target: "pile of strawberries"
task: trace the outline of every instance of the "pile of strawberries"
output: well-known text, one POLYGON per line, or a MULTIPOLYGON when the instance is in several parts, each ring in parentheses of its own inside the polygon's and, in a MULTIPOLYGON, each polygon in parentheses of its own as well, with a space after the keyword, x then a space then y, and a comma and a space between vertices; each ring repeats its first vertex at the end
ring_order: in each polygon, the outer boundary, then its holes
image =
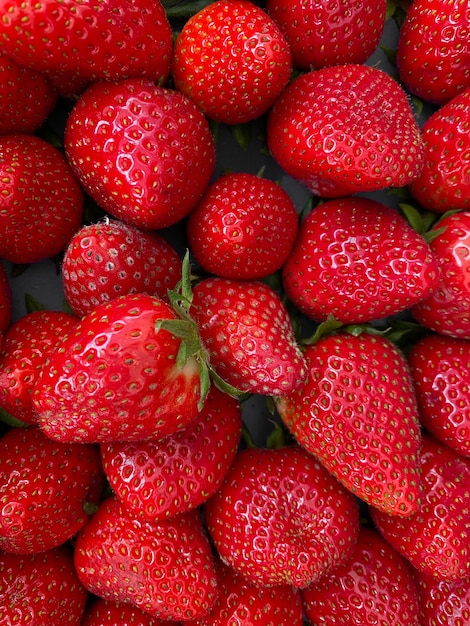
POLYGON ((0 625, 5 626, 158 626, 171 623, 204 626, 358 626, 469 626, 470 615, 470 0, 355 1, 221 0, 194 3, 151 0, 0 0, 0 625), (26 314, 13 314, 18 277, 47 260, 56 262, 65 306, 57 311, 26 295, 26 314), (229 136, 247 153, 247 166, 236 171, 220 163, 220 138, 229 136), (386 25, 396 32, 397 50, 384 50, 396 76, 371 61, 381 43, 386 25), (255 128, 264 149, 261 159, 277 168, 278 178, 248 166, 255 128), (302 189, 308 201, 299 208, 290 189, 302 189))

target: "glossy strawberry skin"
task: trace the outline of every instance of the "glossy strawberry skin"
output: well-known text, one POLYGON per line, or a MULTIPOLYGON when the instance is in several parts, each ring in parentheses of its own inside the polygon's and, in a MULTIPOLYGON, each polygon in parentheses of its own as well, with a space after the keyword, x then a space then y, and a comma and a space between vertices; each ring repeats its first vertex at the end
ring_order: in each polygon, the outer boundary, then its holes
POLYGON ((118 603, 101 598, 95 597, 88 605, 83 616, 80 626, 163 626, 168 625, 168 621, 157 618, 128 603, 118 603))
POLYGON ((324 321, 330 314, 343 323, 356 323, 367 322, 399 313, 428 296, 438 284, 439 268, 428 243, 393 209, 373 200, 351 197, 326 201, 311 211, 303 221, 293 250, 283 268, 283 284, 289 298, 301 311, 314 320, 324 321))
POLYGON ((72 168, 86 191, 110 215, 144 230, 160 229, 175 224, 186 216, 198 201, 209 182, 215 166, 215 146, 207 120, 194 103, 177 91, 160 87, 145 79, 133 79, 124 81, 95 83, 82 94, 68 118, 65 130, 65 149, 72 168))
POLYGON ((300 445, 320 460, 325 467, 347 488, 364 501, 396 516, 408 516, 417 508, 419 497, 419 452, 421 443, 420 424, 409 368, 402 353, 386 338, 365 333, 356 336, 344 332, 326 336, 305 349, 308 374, 303 385, 295 392, 277 398, 276 403, 281 418, 300 445))
POLYGON ((470 576, 453 582, 440 580, 430 575, 426 575, 414 569, 414 579, 418 594, 420 610, 420 626, 444 625, 449 626, 465 626, 470 618, 470 576))
POLYGON ((404 186, 419 174, 423 163, 423 147, 419 129, 404 91, 390 76, 377 68, 363 65, 349 64, 304 73, 292 81, 273 105, 268 118, 267 141, 271 154, 285 172, 305 185, 313 194, 326 198, 338 197, 396 186, 404 186))
POLYGON ((221 558, 241 575, 256 585, 266 586, 291 585, 301 588, 306 586, 347 559, 352 553, 359 529, 359 513, 356 501, 314 458, 298 446, 294 445, 275 449, 259 448, 245 448, 238 453, 221 487, 203 507, 208 531, 221 558))
POLYGON ((171 72, 176 88, 193 99, 209 118, 227 124, 241 124, 255 119, 267 111, 289 81, 291 70, 291 54, 287 42, 278 26, 266 12, 255 4, 246 0, 217 0, 199 11, 185 23, 175 41, 171 72))
POLYGON ((155 327, 159 319, 175 319, 175 314, 169 305, 157 298, 144 294, 131 294, 119 297, 95 309, 81 320, 51 355, 50 361, 44 368, 33 392, 34 405, 39 414, 39 423, 44 432, 56 440, 82 442, 129 441, 167 436, 186 426, 198 414, 200 397, 200 379, 198 367, 194 358, 190 357, 182 368, 175 362, 181 341, 165 330, 158 331, 155 327))
POLYGON ((205 271, 221 277, 239 280, 256 280, 264 278, 280 269, 291 251, 297 235, 298 227, 298 217, 294 203, 286 191, 273 181, 249 173, 233 172, 221 176, 208 187, 201 200, 189 216, 187 231, 189 246, 200 267, 205 271))

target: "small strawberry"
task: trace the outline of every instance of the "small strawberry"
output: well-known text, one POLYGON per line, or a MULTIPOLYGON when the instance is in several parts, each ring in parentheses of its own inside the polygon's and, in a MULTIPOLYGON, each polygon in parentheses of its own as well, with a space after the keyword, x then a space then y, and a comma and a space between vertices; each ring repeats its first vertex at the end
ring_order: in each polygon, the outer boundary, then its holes
POLYGON ((0 438, 0 456, 2 460, 0 471, 0 549, 17 554, 31 554, 58 547, 77 533, 88 520, 87 504, 95 505, 100 497, 104 483, 99 451, 97 447, 89 445, 67 444, 52 441, 36 427, 23 428, 12 428, 0 438))
POLYGON ((378 68, 353 64, 306 72, 293 80, 276 101, 269 114, 267 133, 268 147, 273 157, 286 173, 305 185, 313 194, 324 197, 336 197, 406 185, 419 174, 423 161, 423 147, 419 129, 406 94, 394 79, 378 68))
POLYGON ((160 522, 153 522, 131 514, 117 499, 112 496, 105 500, 78 536, 75 545, 75 564, 79 578, 87 589, 99 597, 116 602, 127 602, 154 616, 170 620, 187 620, 202 616, 213 606, 217 593, 217 581, 210 544, 204 531, 199 512, 194 510, 160 522))
POLYGON ((309 70, 350 63, 364 64, 379 45, 384 28, 386 16, 386 0, 347 0, 306 2, 287 0, 267 0, 266 7, 270 15, 276 20, 290 45, 293 65, 298 69, 309 70))
POLYGON ((467 626, 470 622, 470 577, 465 578, 454 581, 443 581, 415 570, 414 575, 415 585, 417 589, 420 609, 420 626, 467 626))
POLYGON ((90 313, 93 308, 122 294, 135 293, 146 293, 166 299, 168 289, 173 289, 180 278, 181 260, 175 249, 157 232, 148 233, 118 220, 107 219, 96 223, 85 225, 76 232, 70 241, 63 258, 61 266, 64 292, 68 304, 77 315, 82 316, 90 313))
POLYGON ((188 214, 198 201, 209 183, 215 167, 215 148, 208 121, 192 101, 178 91, 163 88, 144 78, 114 82, 97 82, 87 89, 77 101, 68 118, 65 130, 65 150, 71 165, 87 193, 105 210, 118 219, 146 230, 160 229, 175 224, 188 214))
POLYGON ((348 561, 301 592, 306 615, 312 624, 320 624, 324 626, 351 626, 355 624, 373 624, 379 615, 382 623, 388 626, 420 626, 418 596, 409 564, 386 542, 376 530, 362 526, 354 552, 348 561))
POLYGON ((171 72, 176 88, 191 98, 211 119, 228 124, 242 124, 257 118, 268 110, 288 82, 291 71, 291 56, 288 44, 278 25, 262 8, 247 0, 216 0, 200 10, 186 22, 175 40, 171 72))
POLYGON ((470 6, 467 0, 414 0, 410 6, 400 30, 397 54, 397 64, 399 77, 408 90, 424 100, 438 104, 445 103, 470 86, 470 51, 468 45, 468 27, 470 20, 470 6))
POLYGON ((209 186, 200 202, 191 213, 187 225, 187 233, 189 246, 194 256, 203 270, 221 277, 243 280, 256 280, 264 278, 280 269, 291 251, 297 235, 298 227, 298 217, 295 206, 287 192, 273 181, 248 173, 230 173, 221 176, 209 186))
POLYGON ((297 445, 276 448, 245 448, 239 452, 219 489, 203 506, 208 531, 222 560, 250 582, 259 586, 292 585, 301 589, 347 560, 353 552, 359 529, 359 510, 354 497, 310 455, 297 445))
POLYGON ((68 163, 58 149, 36 136, 24 134, 14 134, 0 137, 0 178, 2 182, 2 193, 0 197, 0 257, 16 264, 33 263, 59 254, 66 246, 71 237, 81 224, 83 212, 83 193, 68 163))
POLYGON ((325 321, 330 314, 343 323, 356 323, 367 322, 399 313, 428 296, 437 285, 439 273, 438 266, 429 245, 421 235, 417 233, 397 211, 374 200, 357 197, 325 201, 310 212, 303 222, 294 249, 283 268, 283 285, 290 300, 306 315, 318 321, 325 321))
POLYGON ((151 615, 128 603, 119 603, 96 597, 88 604, 79 626, 164 626, 170 623, 166 620, 161 620, 151 615))
POLYGON ((377 528, 388 542, 417 570, 440 580, 453 581, 470 576, 470 495, 468 487, 470 479, 470 461, 437 440, 429 434, 424 434, 420 463, 421 500, 416 511, 407 518, 400 518, 375 509, 371 509, 371 517, 377 528))
POLYGON ((29 624, 33 626, 80 626, 82 617, 89 595, 81 583, 74 568, 73 555, 68 546, 61 546, 55 549, 32 555, 15 555, 0 552, 0 622, 4 626, 29 624))
POLYGON ((419 453, 421 442, 420 426, 410 371, 404 356, 396 346, 383 336, 366 332, 356 335, 341 330, 335 334, 326 335, 306 347, 305 354, 308 370, 308 374, 303 384, 292 393, 278 397, 276 402, 281 418, 300 445, 320 460, 323 464, 340 482, 361 499, 380 510, 399 516, 408 516, 417 508, 419 496, 419 453))

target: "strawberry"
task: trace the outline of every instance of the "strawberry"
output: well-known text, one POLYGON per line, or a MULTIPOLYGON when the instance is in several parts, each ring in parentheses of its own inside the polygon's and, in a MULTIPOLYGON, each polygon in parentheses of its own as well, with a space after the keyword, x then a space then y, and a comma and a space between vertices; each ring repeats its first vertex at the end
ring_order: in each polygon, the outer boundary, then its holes
POLYGON ((267 111, 289 81, 291 70, 291 56, 288 44, 278 25, 264 10, 248 0, 216 0, 200 10, 186 22, 175 40, 171 69, 171 74, 176 88, 189 97, 212 119, 227 124, 241 124, 255 119, 267 111))
POLYGON ((112 601, 108 601, 97 597, 92 600, 87 607, 79 626, 163 626, 168 625, 168 621, 156 618, 132 605, 127 603, 117 603, 112 601))
POLYGON ((421 206, 434 212, 442 214, 451 210, 461 210, 470 209, 470 180, 468 174, 468 156, 470 148, 470 140, 468 130, 470 123, 470 84, 468 89, 455 97, 432 114, 424 123, 422 127, 422 133, 425 157, 424 166, 420 174, 409 184, 408 188, 413 198, 419 202, 421 206))
POLYGON ((356 0, 352 3, 348 0, 339 0, 335 2, 320 1, 312 3, 296 2, 289 0, 267 0, 266 5, 269 14, 276 20, 289 43, 292 55, 292 62, 295 67, 302 70, 309 70, 350 63, 364 64, 379 45, 384 28, 386 16, 386 0, 356 0))
POLYGON ((6 626, 16 624, 29 624, 36 626, 80 626, 88 597, 88 593, 79 580, 74 567, 73 555, 67 545, 33 555, 16 555, 0 552, 0 622, 6 626))
POLYGON ((470 7, 467 0, 414 0, 408 10, 400 31, 396 58, 399 77, 409 91, 425 100, 439 105, 449 101, 458 94, 470 86, 470 52, 468 48, 468 25, 470 21, 470 7))
POLYGON ((209 354, 211 364, 217 375, 239 391, 269 395, 276 395, 296 388, 301 382, 305 373, 305 365, 287 310, 279 296, 272 288, 259 281, 239 281, 217 277, 204 279, 195 285, 190 313, 197 324, 202 342, 209 354))
POLYGON ((373 624, 379 615, 382 622, 388 626, 420 626, 418 598, 411 569, 408 564, 381 536, 376 530, 365 527, 361 527, 354 553, 347 562, 302 591, 302 598, 306 615, 312 624, 320 624, 324 626, 348 626, 354 624, 373 624))
POLYGON ((68 163, 58 149, 36 136, 24 134, 13 134, 0 137, 0 177, 2 181, 2 192, 0 202, 0 257, 16 264, 33 263, 59 254, 65 247, 71 237, 81 224, 83 212, 83 193, 68 163))
POLYGON ((276 101, 269 114, 267 132, 268 147, 273 157, 285 172, 308 188, 313 194, 327 198, 406 185, 419 174, 423 163, 423 147, 419 129, 406 94, 394 79, 378 68, 353 64, 303 73, 293 80, 276 101))
POLYGON ((127 602, 154 616, 170 620, 187 620, 202 616, 213 606, 217 593, 217 580, 210 545, 203 528, 199 512, 194 510, 160 522, 153 522, 131 514, 117 499, 112 496, 105 500, 78 536, 75 545, 75 564, 79 578, 87 589, 102 598, 116 602, 127 602))
POLYGON ((58 547, 77 533, 88 520, 87 505, 97 504, 104 482, 98 447, 89 445, 67 444, 52 441, 36 427, 24 428, 12 428, 0 438, 0 456, 2 460, 0 471, 0 549, 17 554, 30 554, 58 547))
POLYGON ((65 312, 49 310, 40 310, 28 313, 17 320, 12 324, 4 335, 2 347, 0 354, 0 407, 16 420, 30 424, 35 424, 38 419, 38 415, 32 403, 32 391, 46 360, 53 349, 73 327, 79 321, 75 316, 65 312))
POLYGON ((13 312, 13 299, 10 279, 5 266, 0 263, 0 348, 1 346, 1 338, 10 325, 12 320, 13 312))
POLYGON ((166 299, 168 289, 173 289, 179 280, 181 264, 180 257, 172 245, 157 232, 148 233, 118 220, 107 219, 96 223, 85 225, 78 230, 71 239, 63 257, 61 269, 65 297, 72 310, 80 316, 90 313, 93 308, 122 294, 137 293, 147 293, 166 299))
POLYGON ((12 59, 0 52, 0 135, 19 133, 31 134, 37 131, 52 111, 58 100, 57 90, 50 80, 43 74, 34 70, 19 65, 12 59))
POLYGON ((308 585, 349 558, 353 551, 359 529, 359 510, 354 497, 310 455, 297 445, 276 448, 244 448, 239 452, 219 489, 203 506, 208 531, 222 560, 252 584, 263 586, 291 585, 301 588, 308 585))
POLYGON ((242 430, 241 409, 238 401, 213 386, 209 392, 203 408, 193 421, 182 430, 160 441, 118 442, 100 445, 104 471, 115 494, 130 511, 152 520, 164 519, 194 508, 206 501, 218 488, 236 454, 242 430))
POLYGON ((29 0, 21 4, 13 4, 6 0, 0 0, 0 12, 3 16, 0 26, 0 49, 21 65, 44 72, 59 85, 72 84, 63 94, 70 97, 75 89, 79 91, 87 84, 100 79, 110 80, 134 77, 145 77, 154 82, 164 82, 169 75, 172 46, 172 31, 162 4, 159 0, 134 0, 128 3, 121 0, 110 0, 105 3, 93 3, 89 1, 68 0, 64 3, 59 0, 48 0, 39 4, 29 0))
POLYGON ((470 340, 455 338, 435 333, 423 337, 411 348, 408 357, 419 409, 419 416, 421 424, 438 439, 462 455, 470 457, 470 411, 469 400, 470 378, 470 340))
POLYGON ((421 235, 417 233, 397 211, 375 200, 357 197, 348 197, 325 201, 310 212, 303 222, 294 249, 283 268, 283 285, 290 300, 306 315, 318 321, 325 321, 330 314, 343 323, 357 323, 370 321, 399 313, 423 299, 432 292, 438 283, 439 269, 429 245, 421 235))
POLYGON ((415 570, 414 575, 415 585, 417 589, 420 609, 420 626, 433 626, 437 625, 454 626, 466 626, 470 619, 470 576, 453 582, 440 580, 430 575, 426 575, 415 570))
POLYGON ((470 497, 468 487, 470 479, 470 461, 457 453, 428 434, 424 434, 420 463, 421 500, 416 511, 407 518, 400 518, 375 509, 371 509, 371 517, 380 533, 415 569, 439 580, 453 581, 470 576, 469 542, 470 534, 470 497))
POLYGON ((419 495, 419 453, 421 441, 420 426, 410 371, 404 356, 398 348, 383 336, 363 332, 357 335, 341 330, 336 333, 326 335, 306 347, 305 351, 308 373, 304 383, 292 393, 276 398, 277 409, 283 421, 300 445, 317 458, 341 483, 362 500, 381 510, 397 516, 408 516, 417 508, 419 495))
POLYGON ((98 82, 89 87, 77 101, 68 118, 65 130, 65 149, 71 166, 88 194, 105 210, 118 219, 146 230, 160 229, 175 224, 188 214, 197 202, 210 181, 215 165, 215 148, 208 122, 200 110, 184 95, 174 90, 163 88, 146 79, 133 79, 115 82, 98 82))
POLYGON ((200 267, 207 272, 226 278, 244 280, 256 280, 264 278, 280 269, 292 250, 298 232, 298 218, 295 206, 287 192, 277 184, 272 181, 253 174, 241 172, 222 175, 209 186, 200 202, 191 213, 187 225, 187 233, 189 246, 200 267))

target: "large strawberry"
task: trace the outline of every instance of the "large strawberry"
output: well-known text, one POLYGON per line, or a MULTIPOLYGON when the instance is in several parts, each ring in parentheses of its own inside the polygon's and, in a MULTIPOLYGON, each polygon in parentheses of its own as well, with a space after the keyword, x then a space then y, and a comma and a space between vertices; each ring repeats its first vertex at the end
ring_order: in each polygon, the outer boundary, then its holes
POLYGON ((430 575, 414 570, 413 574, 418 595, 420 614, 420 626, 466 626, 470 619, 470 576, 454 581, 444 581, 430 575))
POLYGON ((80 626, 169 626, 169 622, 155 617, 150 614, 145 612, 133 605, 125 602, 120 603, 95 597, 86 607, 80 626))
POLYGON ((291 56, 288 44, 278 25, 263 9, 248 0, 218 0, 204 7, 186 22, 175 40, 171 72, 176 87, 192 99, 212 119, 229 124, 244 123, 257 118, 268 110, 289 80, 291 71, 291 56))
POLYGON ((180 92, 161 87, 146 79, 131 79, 117 82, 96 82, 82 94, 68 117, 65 133, 65 149, 71 165, 88 194, 104 209, 117 218, 141 228, 151 230, 173 225, 187 215, 197 202, 210 181, 215 165, 215 148, 208 122, 196 105, 180 92))
POLYGON ((302 588, 346 561, 352 554, 359 530, 359 509, 353 496, 310 455, 298 445, 276 448, 244 448, 239 452, 219 489, 205 505, 204 510, 208 531, 222 560, 255 585, 268 586, 291 585, 302 588))
POLYGON ((439 268, 429 245, 421 235, 417 233, 397 211, 375 200, 357 197, 326 201, 312 210, 303 222, 292 253, 283 267, 283 285, 291 301, 305 314, 318 321, 324 321, 330 314, 344 323, 367 322, 399 313, 428 296, 438 284, 439 268))
POLYGON ((361 499, 379 509, 397 516, 408 516, 417 508, 419 497, 419 453, 421 442, 420 426, 410 371, 404 356, 397 347, 384 337, 364 332, 358 335, 343 331, 325 336, 305 348, 305 357, 308 368, 308 374, 303 384, 294 392, 277 398, 277 407, 283 421, 299 443, 319 459, 338 480, 361 499))
POLYGON ((274 158, 287 173, 302 183, 314 194, 324 197, 335 197, 407 184, 420 173, 423 162, 423 146, 419 129, 406 94, 394 79, 378 68, 354 64, 321 69, 301 74, 289 84, 274 104, 269 115, 267 133, 268 146, 274 158))

